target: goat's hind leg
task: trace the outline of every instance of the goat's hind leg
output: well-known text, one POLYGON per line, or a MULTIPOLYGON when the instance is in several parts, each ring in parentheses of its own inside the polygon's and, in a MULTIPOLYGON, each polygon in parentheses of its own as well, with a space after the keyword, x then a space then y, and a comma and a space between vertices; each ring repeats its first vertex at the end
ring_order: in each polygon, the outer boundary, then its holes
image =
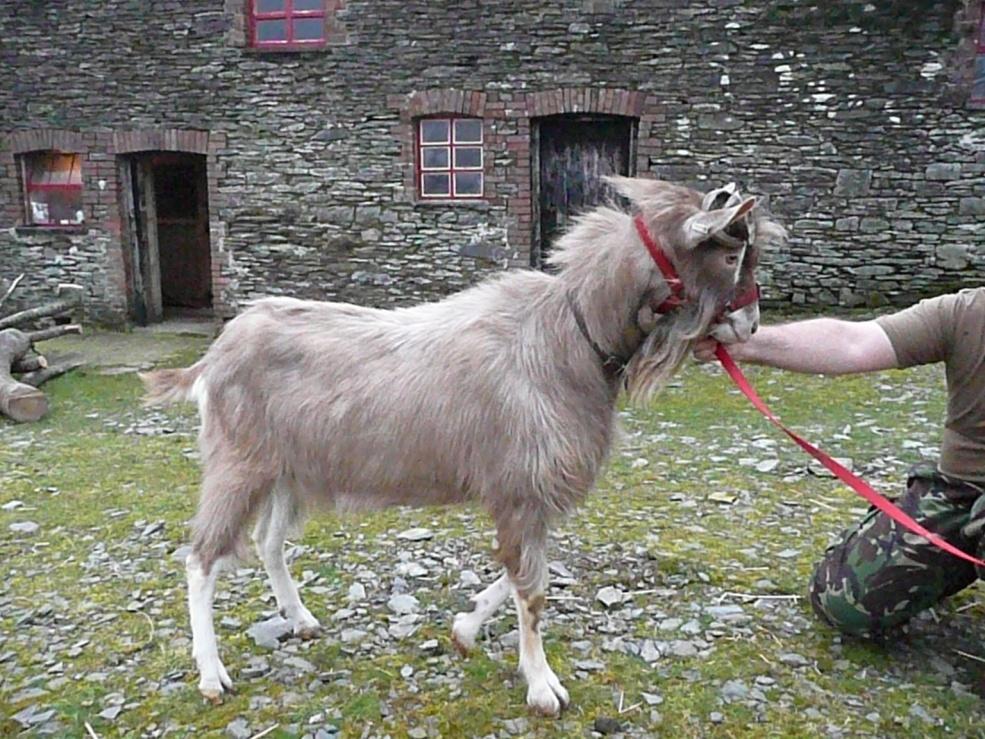
POLYGON ((479 631, 484 623, 497 611, 508 598, 511 591, 511 587, 508 574, 504 573, 493 583, 471 599, 475 605, 471 612, 462 612, 455 615, 452 630, 452 641, 458 651, 464 656, 475 646, 475 641, 479 631))
POLYGON ((217 577, 224 564, 238 557, 243 529, 252 514, 254 506, 261 502, 269 493, 271 485, 257 482, 259 476, 233 466, 214 463, 214 471, 206 471, 203 477, 201 496, 197 513, 193 522, 192 550, 186 562, 189 610, 193 641, 192 652, 200 674, 199 690, 203 696, 213 702, 218 702, 222 693, 232 687, 232 682, 219 657, 213 619, 213 605, 217 577))
POLYGON ((193 638, 192 652, 200 674, 199 690, 202 695, 213 703, 218 703, 224 690, 232 688, 232 682, 219 656, 213 621, 213 604, 217 577, 222 564, 218 561, 214 561, 206 568, 198 554, 193 551, 186 560, 186 567, 189 611, 193 638))
POLYGON ((291 576, 284 557, 284 545, 286 537, 302 527, 304 514, 303 508, 294 492, 282 482, 274 487, 258 517, 253 536, 257 551, 264 565, 281 614, 291 623, 293 633, 303 639, 315 638, 320 630, 319 622, 302 603, 297 587, 291 576))

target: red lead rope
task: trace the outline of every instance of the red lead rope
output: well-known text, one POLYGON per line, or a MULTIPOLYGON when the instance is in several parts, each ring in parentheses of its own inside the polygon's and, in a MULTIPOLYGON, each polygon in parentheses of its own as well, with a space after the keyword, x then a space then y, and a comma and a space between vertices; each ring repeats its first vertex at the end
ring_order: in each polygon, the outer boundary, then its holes
POLYGON ((929 531, 874 489, 870 485, 825 453, 782 424, 779 420, 761 399, 730 355, 724 345, 718 343, 715 353, 728 375, 739 389, 768 420, 788 436, 801 448, 867 501, 906 529, 925 538, 940 549, 980 567, 985 567, 985 562, 970 555, 953 546, 938 535, 929 531))

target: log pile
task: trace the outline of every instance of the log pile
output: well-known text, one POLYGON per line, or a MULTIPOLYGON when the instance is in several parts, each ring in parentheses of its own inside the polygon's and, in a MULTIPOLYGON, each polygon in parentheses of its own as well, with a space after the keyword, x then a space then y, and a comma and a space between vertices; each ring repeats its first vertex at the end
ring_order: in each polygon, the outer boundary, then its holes
POLYGON ((26 326, 38 320, 63 316, 75 310, 82 304, 83 288, 73 285, 61 285, 54 300, 39 306, 4 316, 3 306, 24 278, 23 274, 10 284, 0 297, 0 413, 18 422, 37 421, 48 412, 48 400, 38 386, 48 380, 72 370, 83 363, 78 357, 68 356, 51 365, 35 348, 35 343, 66 334, 83 332, 81 325, 72 323, 51 326, 47 328, 30 329, 26 326))

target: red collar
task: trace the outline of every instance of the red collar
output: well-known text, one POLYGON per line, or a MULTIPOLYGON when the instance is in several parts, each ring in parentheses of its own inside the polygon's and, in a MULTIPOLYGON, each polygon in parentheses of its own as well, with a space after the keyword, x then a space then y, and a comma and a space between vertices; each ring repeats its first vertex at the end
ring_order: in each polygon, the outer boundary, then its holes
POLYGON ((668 313, 680 307, 684 302, 684 286, 675 268, 663 250, 650 233, 641 215, 637 214, 633 220, 640 237, 654 261, 660 270, 670 291, 670 294, 654 311, 661 314, 668 313))

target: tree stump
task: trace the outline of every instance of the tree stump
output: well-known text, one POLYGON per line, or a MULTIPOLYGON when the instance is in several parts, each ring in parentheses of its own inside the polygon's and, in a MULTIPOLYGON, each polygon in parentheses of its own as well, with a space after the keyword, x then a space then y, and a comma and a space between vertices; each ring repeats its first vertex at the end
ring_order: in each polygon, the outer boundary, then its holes
POLYGON ((16 329, 8 328, 0 332, 0 412, 18 422, 38 421, 48 412, 48 403, 44 394, 37 388, 14 379, 10 370, 18 360, 31 349, 32 344, 27 335, 16 329))

